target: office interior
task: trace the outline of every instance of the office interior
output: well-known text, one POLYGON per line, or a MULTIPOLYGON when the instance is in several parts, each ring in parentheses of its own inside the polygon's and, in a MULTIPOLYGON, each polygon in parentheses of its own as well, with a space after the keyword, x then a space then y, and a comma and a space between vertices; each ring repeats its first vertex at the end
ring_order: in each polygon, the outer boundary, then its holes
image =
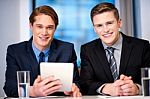
MULTIPOLYGON (((0 18, 0 34, 1 32, 0 40, 0 48, 1 46, 0 55, 0 76, 1 74, 0 81, 0 97, 4 96, 5 95, 3 89, 5 79, 6 61, 6 56, 7 46, 11 44, 16 43, 27 40, 31 37, 31 33, 29 29, 29 22, 28 18, 33 8, 36 7, 35 2, 37 0, 0 0, 0 13, 1 11, 0 18)), ((139 38, 145 39, 150 41, 150 27, 149 29, 150 23, 150 12, 149 14, 150 6, 150 0, 109 0, 109 1, 114 3, 119 10, 121 18, 123 22, 123 26, 120 30, 128 35, 133 36, 139 38)), ((80 48, 79 46, 84 43, 88 42, 93 39, 97 37, 94 33, 92 26, 86 25, 88 26, 83 25, 82 26, 80 22, 80 26, 88 29, 84 32, 88 34, 81 33, 78 30, 72 35, 79 39, 73 39, 69 42, 73 42, 75 45, 75 49, 77 53, 78 59, 78 65, 80 62, 79 56, 80 52, 80 48), (88 35, 90 36, 87 40, 86 36, 88 35), (81 42, 75 42, 77 41, 75 40, 79 41, 81 42)), ((108 1, 106 0, 70 0, 73 1, 77 1, 78 3, 83 2, 95 1, 95 6, 97 2, 104 1, 108 1)), ((88 15, 83 15, 83 18, 87 16, 89 17, 88 23, 86 20, 82 22, 87 22, 86 24, 91 24, 89 15, 90 9, 85 11, 89 12, 85 14, 87 14, 88 15)), ((68 35, 65 31, 63 35, 59 33, 55 36, 57 37, 64 40, 65 39, 60 37, 65 37, 64 35, 65 33, 68 35)), ((58 11, 58 15, 60 13, 58 9, 56 7, 56 11, 58 11)), ((58 2, 63 0, 52 0, 58 2)), ((60 22, 62 21, 60 16, 60 22)), ((65 40, 69 41, 69 38, 65 40)), ((70 26, 66 29, 71 28, 70 26)), ((64 0, 64 1, 69 2, 69 1, 64 0)), ((43 1, 47 1, 45 0, 40 0, 43 1)), ((70 30, 69 33, 71 33, 70 30)))

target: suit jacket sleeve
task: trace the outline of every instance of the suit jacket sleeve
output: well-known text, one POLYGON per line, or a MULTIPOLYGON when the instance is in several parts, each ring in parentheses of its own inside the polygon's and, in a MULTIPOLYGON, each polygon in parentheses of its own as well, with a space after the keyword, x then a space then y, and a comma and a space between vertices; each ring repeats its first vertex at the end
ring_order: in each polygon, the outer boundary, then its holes
POLYGON ((99 94, 95 91, 103 84, 103 82, 97 81, 97 80, 94 73, 92 66, 91 66, 92 64, 89 58, 90 58, 89 54, 87 53, 90 51, 86 51, 89 49, 85 48, 87 47, 81 46, 81 70, 80 75, 81 81, 80 85, 81 84, 80 88, 81 86, 81 92, 84 94, 88 94, 92 95, 99 94))
POLYGON ((77 60, 76 54, 74 49, 73 48, 72 57, 71 59, 74 64, 74 69, 73 82, 76 83, 76 84, 79 88, 79 73, 77 63, 76 59, 77 60))
POLYGON ((17 79, 16 75, 16 71, 19 69, 16 69, 20 66, 17 66, 17 62, 15 56, 16 53, 14 53, 15 51, 15 49, 14 49, 9 46, 7 50, 6 60, 7 64, 6 75, 5 73, 6 79, 4 89, 5 93, 7 96, 16 97, 18 96, 17 84, 17 80, 16 77, 17 79))

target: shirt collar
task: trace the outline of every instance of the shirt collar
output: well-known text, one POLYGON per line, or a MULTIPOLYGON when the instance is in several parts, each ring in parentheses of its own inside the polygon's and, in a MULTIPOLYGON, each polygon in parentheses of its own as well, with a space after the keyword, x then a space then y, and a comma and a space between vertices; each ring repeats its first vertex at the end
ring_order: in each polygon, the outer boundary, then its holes
MULTIPOLYGON (((38 56, 41 52, 38 48, 37 49, 33 43, 32 41, 32 47, 34 52, 37 53, 38 56)), ((48 56, 49 51, 50 47, 47 48, 43 51, 42 51, 46 57, 47 56, 48 56)))
MULTIPOLYGON (((114 43, 114 45, 111 46, 111 47, 115 48, 116 50, 121 50, 122 47, 122 41, 123 41, 123 39, 122 36, 120 32, 120 35, 119 38, 116 43, 114 43)), ((102 43, 104 47, 104 49, 107 49, 108 46, 102 41, 102 43)), ((110 47, 110 46, 109 47, 110 47)))

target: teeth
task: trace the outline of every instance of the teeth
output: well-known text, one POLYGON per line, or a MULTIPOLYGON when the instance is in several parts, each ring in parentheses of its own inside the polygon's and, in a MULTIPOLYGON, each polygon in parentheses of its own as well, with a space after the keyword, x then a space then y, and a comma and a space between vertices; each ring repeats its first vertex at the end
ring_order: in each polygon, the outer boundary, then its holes
POLYGON ((46 37, 40 37, 40 39, 45 40, 48 38, 46 37))
POLYGON ((111 36, 111 34, 110 34, 106 34, 102 36, 107 37, 111 36))

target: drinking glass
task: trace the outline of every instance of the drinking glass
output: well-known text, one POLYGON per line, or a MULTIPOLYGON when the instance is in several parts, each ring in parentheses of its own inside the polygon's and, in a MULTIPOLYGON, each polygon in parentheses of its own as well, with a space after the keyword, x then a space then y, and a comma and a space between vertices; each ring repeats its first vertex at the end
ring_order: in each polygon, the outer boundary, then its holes
POLYGON ((29 98, 29 93, 30 79, 30 72, 28 71, 17 71, 17 78, 18 88, 18 92, 19 98, 29 98))
POLYGON ((142 80, 141 78, 142 84, 142 92, 143 96, 150 96, 150 68, 141 68, 141 74, 142 80))

